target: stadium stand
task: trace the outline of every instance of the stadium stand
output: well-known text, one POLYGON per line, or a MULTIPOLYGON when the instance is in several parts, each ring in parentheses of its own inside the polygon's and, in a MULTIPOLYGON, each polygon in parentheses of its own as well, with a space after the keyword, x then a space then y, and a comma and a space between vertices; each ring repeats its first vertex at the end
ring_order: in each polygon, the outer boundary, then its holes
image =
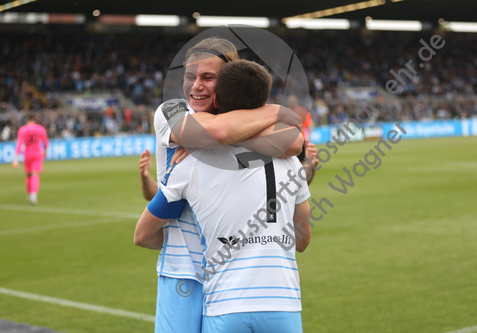
MULTIPOLYGON (((45 125, 51 138, 116 134, 120 132, 146 133, 151 131, 151 114, 162 101, 162 84, 168 67, 178 50, 190 39, 191 35, 145 34, 111 34, 87 33, 79 30, 69 34, 53 31, 47 33, 5 32, 1 34, 4 41, 0 56, 0 132, 2 141, 13 140, 18 128, 23 124, 26 111, 41 112, 40 123, 45 125), (74 96, 80 97, 78 104, 74 96)), ((382 109, 377 121, 464 118, 477 115, 477 65, 475 35, 444 32, 446 44, 422 69, 417 68, 420 39, 427 39, 434 33, 374 32, 363 30, 288 33, 280 37, 288 43, 299 57, 309 78, 310 96, 302 98, 301 103, 310 111, 316 125, 341 123, 354 115, 360 101, 382 90, 388 80, 393 79, 390 70, 398 71, 411 59, 417 72, 382 109)), ((272 89, 270 102, 281 103, 285 83, 277 79, 272 89)))

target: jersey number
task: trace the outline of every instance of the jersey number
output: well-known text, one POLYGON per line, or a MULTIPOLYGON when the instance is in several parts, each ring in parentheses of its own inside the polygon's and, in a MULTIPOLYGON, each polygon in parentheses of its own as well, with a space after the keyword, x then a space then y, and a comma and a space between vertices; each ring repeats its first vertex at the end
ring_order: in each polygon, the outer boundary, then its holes
POLYGON ((277 211, 276 206, 276 193, 275 176, 273 163, 273 159, 270 157, 262 155, 258 153, 252 152, 246 152, 235 155, 237 159, 239 165, 239 169, 249 168, 249 162, 256 160, 262 160, 264 164, 266 180, 267 194, 267 209, 269 214, 269 218, 267 222, 272 223, 277 223, 276 214, 277 211))
POLYGON ((26 145, 29 146, 34 144, 38 142, 37 134, 35 133, 31 134, 28 134, 27 136, 26 145))

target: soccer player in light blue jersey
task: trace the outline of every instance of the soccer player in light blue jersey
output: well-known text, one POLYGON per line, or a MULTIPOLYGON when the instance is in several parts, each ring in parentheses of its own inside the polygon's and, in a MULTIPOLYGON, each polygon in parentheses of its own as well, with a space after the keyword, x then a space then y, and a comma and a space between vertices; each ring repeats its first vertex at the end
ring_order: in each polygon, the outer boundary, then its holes
MULTIPOLYGON (((186 73, 184 80, 184 92, 187 100, 171 100, 164 103, 157 109, 154 120, 157 141, 156 154, 157 180, 163 179, 167 169, 171 167, 171 159, 180 145, 200 147, 210 147, 243 141, 258 133, 272 130, 277 119, 291 123, 298 123, 291 112, 286 117, 278 118, 278 106, 264 106, 255 110, 240 110, 221 115, 214 115, 218 112, 214 105, 218 73, 224 64, 239 59, 234 45, 227 40, 216 38, 207 38, 189 50, 186 56, 186 62, 191 64, 186 73), (189 118, 184 127, 185 117, 189 118), (236 125, 240 118, 240 127, 236 125)), ((180 216, 175 216, 158 232, 150 238, 135 241, 137 245, 153 249, 162 249, 157 265, 158 285, 155 332, 194 333, 201 333, 202 305, 202 280, 196 276, 201 270, 202 259, 205 248, 201 243, 200 234, 191 208, 187 204, 181 211, 180 216), (176 291, 179 285, 192 291, 190 295, 181 295, 176 291), (187 284, 181 284, 184 279, 187 284)), ((145 198, 150 199, 156 194, 158 186, 149 173, 150 161, 146 153, 141 160, 141 184, 145 198)), ((301 151, 300 140, 296 141, 285 154, 296 155, 301 151)))
MULTIPOLYGON (((243 333, 289 333, 302 332, 300 286, 294 250, 304 251, 310 241, 311 231, 309 220, 309 206, 307 200, 310 195, 306 181, 300 174, 301 165, 297 158, 272 159, 252 152, 243 147, 230 146, 225 149, 200 150, 199 159, 189 156, 180 164, 175 165, 167 171, 157 194, 145 210, 136 227, 135 243, 144 243, 156 238, 164 224, 181 212, 186 199, 190 205, 205 254, 202 260, 202 271, 194 276, 204 281, 203 320, 203 333, 229 332, 239 327, 243 333), (207 160, 222 161, 224 168, 219 169, 206 164, 207 160), (257 161, 264 161, 263 167, 248 168, 257 161)), ((242 60, 224 64, 218 80, 217 99, 220 113, 240 108, 253 108, 264 104, 267 100, 271 85, 271 78, 264 68, 254 63, 242 60)), ((174 304, 169 304, 170 309, 176 309, 174 304)), ((289 132, 299 129, 291 128, 289 132)))

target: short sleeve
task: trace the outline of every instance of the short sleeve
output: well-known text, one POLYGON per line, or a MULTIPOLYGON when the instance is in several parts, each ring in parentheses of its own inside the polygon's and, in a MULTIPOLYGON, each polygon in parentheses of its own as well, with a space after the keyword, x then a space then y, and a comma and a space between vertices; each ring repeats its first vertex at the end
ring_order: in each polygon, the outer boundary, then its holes
POLYGON ((154 124, 156 135, 156 139, 159 146, 163 148, 173 148, 178 146, 174 143, 170 141, 170 137, 172 128, 182 119, 183 119, 188 112, 187 101, 184 99, 172 99, 161 104, 158 108, 155 113, 154 120, 154 124))
POLYGON ((159 185, 161 190, 168 202, 178 201, 182 199, 187 199, 187 193, 189 186, 192 171, 195 160, 193 157, 188 157, 178 164, 175 164, 166 171, 164 178, 160 181, 159 185))
MULTIPOLYGON (((297 192, 296 197, 295 205, 297 205, 303 202, 309 198, 311 196, 309 190, 308 184, 306 180, 303 180, 300 176, 296 177, 296 178, 299 182, 301 186, 298 190, 298 194, 297 192)), ((299 171, 303 166, 300 161, 296 157, 292 157, 293 162, 295 166, 295 174, 299 176, 299 171)))
POLYGON ((169 219, 178 218, 182 212, 187 201, 187 194, 190 186, 189 185, 191 181, 191 174, 195 160, 193 157, 188 157, 179 164, 175 164, 167 170, 165 175, 159 184, 159 188, 157 193, 148 206, 148 210, 155 216, 162 219, 169 219))
POLYGON ((169 203, 163 193, 160 187, 158 191, 147 207, 150 213, 156 217, 163 219, 173 219, 177 218, 181 215, 187 200, 181 200, 169 203))

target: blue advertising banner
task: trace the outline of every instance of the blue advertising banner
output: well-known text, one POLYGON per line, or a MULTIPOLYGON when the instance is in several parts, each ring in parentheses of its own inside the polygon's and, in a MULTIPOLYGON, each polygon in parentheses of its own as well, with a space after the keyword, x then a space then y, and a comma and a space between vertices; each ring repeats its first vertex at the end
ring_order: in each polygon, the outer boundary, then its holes
MULTIPOLYGON (((154 154, 156 141, 154 134, 138 135, 94 138, 94 137, 67 139, 52 139, 47 154, 47 160, 52 160, 107 157, 118 156, 140 155, 147 148, 154 154)), ((403 139, 460 136, 477 136, 477 119, 454 120, 422 121, 401 122, 401 126, 408 132, 403 139)), ((356 133, 352 135, 341 125, 328 125, 315 128, 311 135, 311 142, 315 144, 324 144, 335 135, 341 142, 344 130, 353 139, 349 141, 357 141, 384 138, 389 131, 394 128, 395 123, 390 123, 361 124, 364 130, 359 130, 350 123, 349 127, 356 133)), ((0 142, 0 164, 13 162, 15 154, 15 142, 0 142)))
MULTIPOLYGON (((459 136, 477 136, 477 119, 473 118, 472 119, 454 120, 422 121, 418 121, 402 122, 401 125, 408 133, 402 138, 406 139, 459 136)), ((315 144, 324 144, 335 135, 339 135, 339 131, 345 131, 350 137, 354 137, 342 125, 328 125, 315 128, 312 133, 311 138, 311 142, 315 144)), ((389 122, 385 123, 375 123, 371 125, 365 124, 360 124, 364 129, 365 134, 364 139, 377 139, 380 137, 384 138, 389 131, 395 127, 395 122, 389 122)), ((362 135, 359 131, 354 135, 362 135)), ((358 140, 349 140, 353 142, 358 140)))
MULTIPOLYGON (((76 159, 83 158, 93 158, 119 156, 140 155, 145 149, 149 149, 151 153, 155 153, 156 143, 154 135, 133 135, 131 136, 101 137, 98 138, 94 137, 67 139, 51 139, 47 154, 46 160, 76 159)), ((11 163, 15 155, 15 142, 2 142, 0 145, 0 163, 11 163)))
MULTIPOLYGON (((472 126, 477 120, 475 119, 466 119, 462 120, 434 121, 423 122, 425 121, 402 122, 402 126, 408 132, 404 138, 408 139, 417 138, 447 137, 452 136, 462 136, 477 135, 474 125, 472 129, 472 126)), ((394 127, 394 123, 382 123, 383 132, 386 133, 394 127)))
POLYGON ((311 136, 310 141, 315 144, 324 144, 329 140, 331 139, 331 126, 321 126, 323 127, 314 128, 311 134, 311 136))

